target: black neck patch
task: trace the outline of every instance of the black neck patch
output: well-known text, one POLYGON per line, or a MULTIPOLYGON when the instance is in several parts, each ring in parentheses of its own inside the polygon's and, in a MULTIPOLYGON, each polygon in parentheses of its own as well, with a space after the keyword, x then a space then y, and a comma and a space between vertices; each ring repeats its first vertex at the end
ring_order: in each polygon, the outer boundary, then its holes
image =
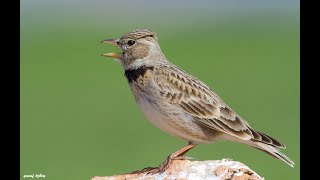
POLYGON ((151 67, 142 66, 136 69, 129 69, 125 71, 125 75, 129 83, 132 83, 130 82, 135 81, 141 76, 143 77, 146 72, 148 69, 152 70, 155 68, 151 66, 151 67))

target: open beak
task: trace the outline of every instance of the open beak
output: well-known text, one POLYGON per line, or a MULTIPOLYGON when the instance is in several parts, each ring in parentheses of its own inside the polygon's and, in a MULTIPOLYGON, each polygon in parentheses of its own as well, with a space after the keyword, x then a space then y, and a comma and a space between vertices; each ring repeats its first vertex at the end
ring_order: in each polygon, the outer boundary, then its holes
MULTIPOLYGON (((106 53, 102 54, 102 56, 114 58, 118 59, 122 59, 122 54, 120 53, 115 53, 111 52, 113 53, 106 53)), ((102 40, 101 43, 105 43, 113 45, 117 47, 118 48, 119 48, 118 44, 117 44, 119 40, 117 39, 105 39, 107 40, 102 40)))

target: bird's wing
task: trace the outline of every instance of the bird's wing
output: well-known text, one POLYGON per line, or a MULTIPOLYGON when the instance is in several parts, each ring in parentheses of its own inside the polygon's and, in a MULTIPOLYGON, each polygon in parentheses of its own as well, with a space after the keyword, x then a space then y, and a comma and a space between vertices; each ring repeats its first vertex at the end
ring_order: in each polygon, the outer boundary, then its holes
POLYGON ((226 133, 244 140, 249 140, 262 141, 268 144, 272 144, 278 147, 282 147, 282 144, 274 139, 262 133, 252 130, 248 123, 223 102, 218 96, 218 95, 202 82, 194 77, 189 75, 175 66, 165 66, 160 68, 156 72, 157 74, 154 80, 159 87, 161 95, 169 102, 180 106, 182 110, 194 117, 194 119, 201 124, 213 129, 226 133))

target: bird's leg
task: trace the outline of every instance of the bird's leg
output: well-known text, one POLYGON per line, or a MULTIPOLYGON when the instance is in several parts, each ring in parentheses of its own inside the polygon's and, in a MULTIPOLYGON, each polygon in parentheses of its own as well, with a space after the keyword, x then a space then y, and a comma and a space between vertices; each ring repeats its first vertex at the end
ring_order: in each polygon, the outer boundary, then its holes
POLYGON ((196 146, 197 145, 190 142, 189 141, 188 145, 173 153, 169 156, 167 158, 159 167, 148 167, 141 170, 132 172, 133 173, 138 173, 138 174, 142 173, 153 174, 161 172, 159 173, 161 173, 165 171, 169 168, 169 166, 172 161, 173 160, 180 159, 178 160, 185 159, 186 159, 186 157, 182 156, 188 152, 188 151, 196 146))
POLYGON ((159 167, 160 172, 163 172, 168 169, 170 164, 173 161, 171 160, 175 160, 180 159, 178 160, 186 159, 186 157, 182 156, 185 154, 190 150, 196 146, 196 144, 191 144, 193 143, 189 142, 188 145, 173 153, 169 156, 167 158, 159 167))

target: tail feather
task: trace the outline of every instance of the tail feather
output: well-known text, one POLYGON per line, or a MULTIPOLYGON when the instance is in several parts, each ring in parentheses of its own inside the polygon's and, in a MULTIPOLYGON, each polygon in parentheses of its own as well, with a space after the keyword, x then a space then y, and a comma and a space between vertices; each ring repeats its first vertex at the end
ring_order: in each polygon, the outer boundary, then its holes
POLYGON ((295 164, 294 163, 291 159, 274 147, 268 144, 263 143, 259 142, 253 142, 252 144, 248 144, 255 148, 260 150, 274 157, 283 161, 289 165, 289 166, 294 167, 295 164))
POLYGON ((260 132, 251 129, 250 128, 251 132, 255 132, 256 137, 254 136, 252 137, 254 137, 249 144, 250 145, 262 151, 267 153, 272 156, 283 161, 292 167, 294 167, 294 163, 291 159, 281 152, 276 148, 285 148, 285 145, 280 142, 272 137, 260 132))
POLYGON ((295 165, 293 161, 279 150, 276 148, 285 148, 285 145, 283 144, 271 137, 262 133, 255 131, 252 130, 252 139, 248 140, 241 139, 234 136, 225 134, 222 138, 224 140, 228 140, 248 145, 264 152, 280 160, 281 160, 287 164, 292 167, 295 165))

